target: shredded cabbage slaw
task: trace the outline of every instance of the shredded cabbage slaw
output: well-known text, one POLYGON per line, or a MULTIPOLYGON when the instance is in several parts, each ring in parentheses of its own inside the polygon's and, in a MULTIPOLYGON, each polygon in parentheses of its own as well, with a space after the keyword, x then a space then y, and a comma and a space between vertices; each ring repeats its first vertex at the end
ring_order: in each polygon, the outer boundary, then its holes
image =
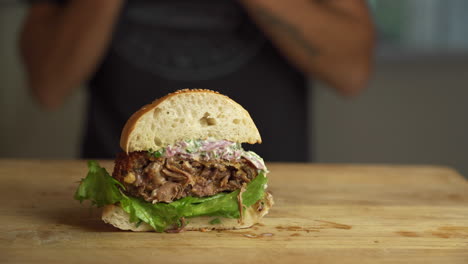
POLYGON ((237 143, 226 140, 218 140, 210 138, 203 140, 189 140, 181 141, 173 145, 171 145, 157 151, 149 151, 158 157, 172 157, 177 155, 186 158, 190 158, 196 160, 207 160, 222 159, 230 161, 236 161, 242 158, 247 160, 259 170, 267 171, 264 161, 259 155, 252 151, 245 151, 242 147, 240 143, 237 143))

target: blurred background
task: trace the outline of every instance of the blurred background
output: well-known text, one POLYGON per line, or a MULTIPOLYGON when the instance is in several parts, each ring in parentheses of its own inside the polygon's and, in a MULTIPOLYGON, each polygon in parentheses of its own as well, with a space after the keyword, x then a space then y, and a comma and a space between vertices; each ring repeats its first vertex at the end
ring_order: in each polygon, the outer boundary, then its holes
MULTIPOLYGON (((410 164, 427 164, 452 166, 468 177, 468 0, 378 0, 370 1, 378 31, 378 46, 374 74, 369 88, 360 96, 353 98, 343 98, 323 85, 315 83, 309 97, 312 116, 310 125, 315 131, 313 139, 315 162, 410 164)), ((83 88, 75 93, 65 106, 58 111, 48 112, 41 110, 31 98, 25 84, 24 75, 17 51, 17 37, 26 8, 20 1, 0 0, 0 158, 19 158, 70 159, 78 157, 79 145, 84 117, 85 94, 83 88)))

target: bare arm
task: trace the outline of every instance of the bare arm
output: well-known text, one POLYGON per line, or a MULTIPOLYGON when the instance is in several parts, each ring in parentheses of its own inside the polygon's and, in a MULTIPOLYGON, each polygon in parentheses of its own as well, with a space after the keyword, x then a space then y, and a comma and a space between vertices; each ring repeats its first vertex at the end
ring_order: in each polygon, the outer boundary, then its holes
POLYGON ((285 55, 294 64, 307 75, 312 75, 331 85, 343 94, 348 95, 356 94, 366 86, 370 73, 374 43, 373 26, 367 6, 364 0, 293 0, 289 1, 281 0, 240 0, 253 18, 285 55))
POLYGON ((20 49, 27 72, 29 85, 34 95, 42 106, 49 109, 54 109, 61 105, 66 97, 92 74, 104 53, 112 34, 113 27, 124 0, 72 0, 64 7, 48 2, 34 4, 31 8, 23 26, 20 38, 20 49))

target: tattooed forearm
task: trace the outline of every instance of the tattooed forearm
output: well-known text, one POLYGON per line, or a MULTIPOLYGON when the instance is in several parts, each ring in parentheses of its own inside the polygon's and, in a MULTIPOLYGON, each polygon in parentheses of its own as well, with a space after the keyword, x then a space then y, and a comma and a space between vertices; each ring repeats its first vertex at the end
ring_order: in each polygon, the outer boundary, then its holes
POLYGON ((319 54, 319 50, 308 41, 304 37, 298 28, 270 12, 269 10, 259 7, 255 9, 255 13, 261 22, 265 23, 281 31, 288 36, 298 45, 311 56, 315 56, 319 54))

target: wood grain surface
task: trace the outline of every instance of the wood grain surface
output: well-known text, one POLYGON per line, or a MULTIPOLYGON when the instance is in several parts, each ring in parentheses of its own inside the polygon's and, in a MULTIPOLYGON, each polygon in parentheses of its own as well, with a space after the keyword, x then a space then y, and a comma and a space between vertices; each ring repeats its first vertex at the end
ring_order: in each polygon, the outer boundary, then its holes
MULTIPOLYGON (((99 209, 92 209, 71 199, 79 181, 87 172, 86 161, 0 160, 0 263, 352 263, 468 263, 468 183, 455 171, 447 167, 416 166, 313 165, 307 164, 269 164, 270 189, 275 197, 276 204, 263 223, 246 230, 201 232, 187 232, 178 234, 136 233, 119 231, 101 222, 99 209)), ((111 169, 112 163, 105 160, 104 165, 111 169)))

